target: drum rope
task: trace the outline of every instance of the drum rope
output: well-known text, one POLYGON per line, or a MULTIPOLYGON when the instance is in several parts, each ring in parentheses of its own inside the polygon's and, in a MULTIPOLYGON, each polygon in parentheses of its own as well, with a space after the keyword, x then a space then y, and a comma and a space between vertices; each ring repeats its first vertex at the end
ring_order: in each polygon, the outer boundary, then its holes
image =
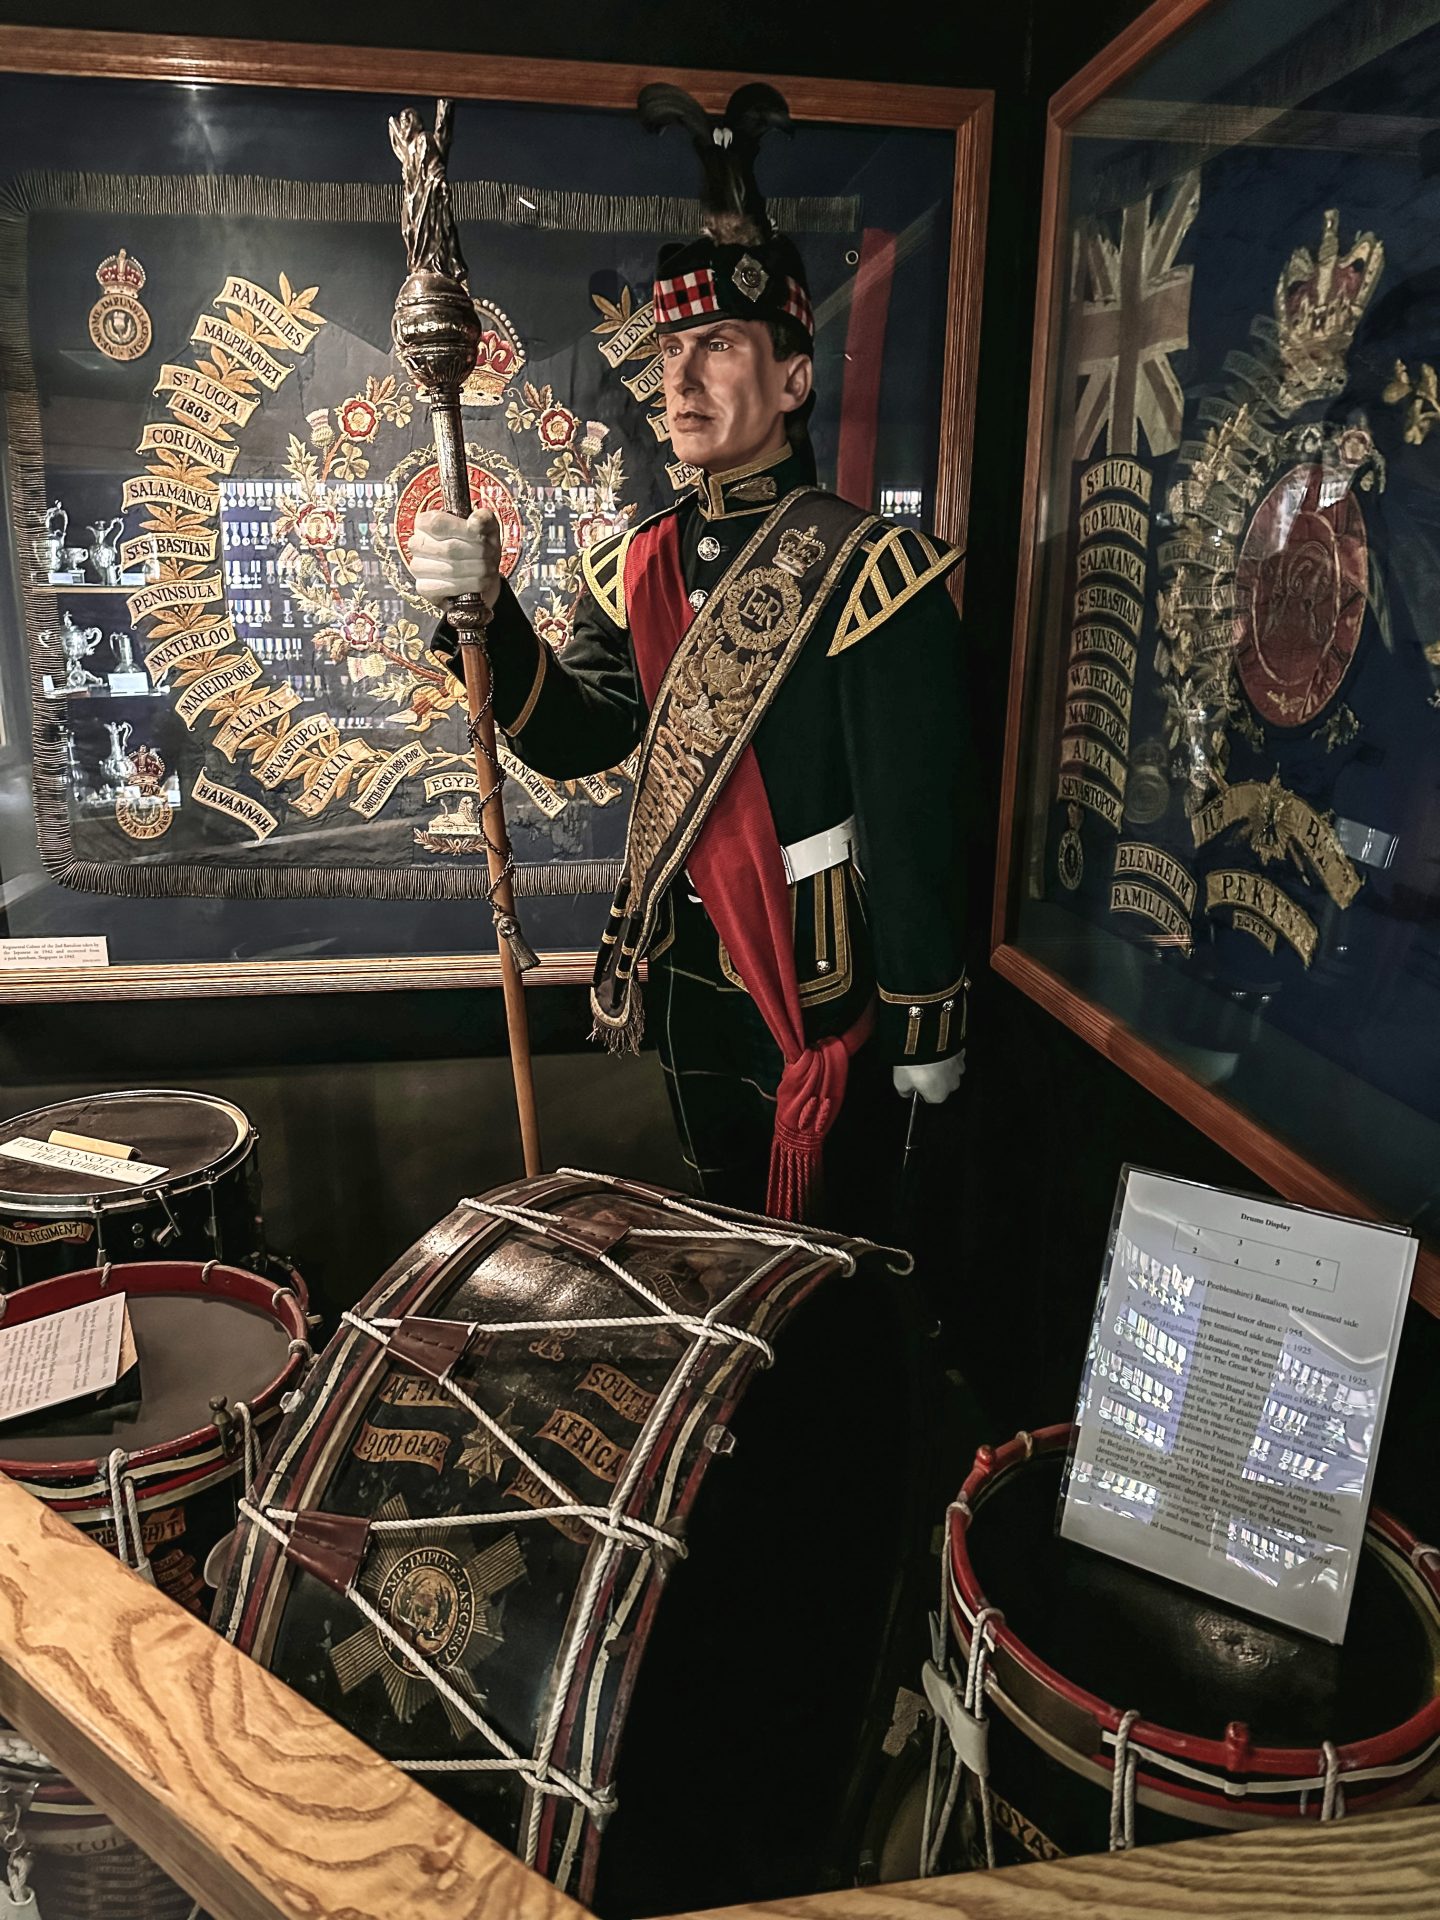
POLYGON ((1326 1821, 1343 1817, 1345 1812, 1344 1790, 1340 1783, 1340 1768, 1339 1757, 1334 1743, 1327 1739, 1322 1744, 1321 1752, 1324 1764, 1324 1781, 1320 1819, 1326 1821))
MULTIPOLYGON (((992 1620, 1003 1620, 1004 1614, 1000 1607, 983 1607, 977 1614, 968 1658, 964 1704, 979 1726, 986 1722, 986 1683, 989 1659, 994 1647, 994 1629, 990 1624, 992 1620)), ((988 1784, 988 1763, 987 1772, 976 1774, 981 1805, 987 1868, 995 1866, 992 1805, 988 1784)), ((937 1852, 947 1827, 956 1791, 956 1784, 953 1779, 937 1840, 937 1852)))
MULTIPOLYGON (((700 1319, 671 1312, 661 1297, 610 1255, 597 1250, 588 1256, 674 1324, 690 1330, 703 1327, 709 1334, 715 1309, 700 1319)), ((542 1230, 557 1224, 555 1216, 529 1208, 521 1208, 467 1198, 461 1204, 496 1216, 520 1227, 537 1227, 542 1230)), ((731 1342, 743 1342, 760 1350, 767 1366, 773 1364, 774 1354, 767 1342, 747 1330, 720 1325, 717 1329, 731 1342)), ((587 1322, 550 1322, 555 1331, 566 1330, 567 1324, 582 1329, 587 1322)), ((492 1332, 493 1328, 481 1324, 481 1331, 492 1332)))
POLYGON ((260 1449, 253 1414, 248 1402, 236 1399, 231 1410, 238 1418, 242 1429, 243 1441, 243 1487, 246 1495, 252 1492, 259 1478, 260 1466, 260 1449))
MULTIPOLYGON (((575 1611, 575 1623, 551 1696, 549 1714, 536 1750, 537 1761, 548 1767, 567 1707, 574 1677, 610 1575, 613 1545, 609 1543, 593 1557, 575 1611)), ((629 1497, 633 1484, 642 1473, 675 1404, 701 1358, 703 1349, 696 1344, 681 1358, 645 1424, 650 1444, 643 1450, 636 1444, 611 1500, 616 1509, 629 1497)), ((537 1798, 530 1808, 523 1858, 529 1866, 537 1863, 541 1806, 537 1798)), ((710 1313, 717 1313, 752 1281, 749 1275, 730 1294, 716 1301, 710 1313)))
MULTIPOLYGON (((1311 1776, 1281 1776, 1239 1779, 1218 1777, 1216 1773, 1187 1763, 1172 1755, 1131 1740, 1128 1744, 1130 1753, 1149 1766, 1237 1800, 1259 1797, 1286 1796, 1324 1790, 1326 1782, 1322 1749, 1320 1770, 1311 1776)), ((1350 1784, 1401 1779, 1414 1775, 1440 1752, 1440 1736, 1397 1762, 1348 1770, 1344 1777, 1350 1784)), ((1117 1735, 1102 1730, 1102 1742, 1113 1746, 1117 1735)))
MULTIPOLYGON (((941 1737, 941 1715, 936 1709, 933 1714, 931 1745, 921 1832, 920 1875, 927 1878, 931 1872, 931 1860, 938 1855, 940 1841, 931 1842, 935 1789, 938 1775, 941 1737)), ((932 1625, 932 1648, 937 1668, 943 1670, 949 1663, 947 1657, 949 1636, 948 1583, 949 1536, 950 1514, 947 1510, 940 1554, 940 1604, 932 1625)), ((953 1772, 959 1773, 959 1762, 957 1753, 953 1772)))
POLYGON ((148 1559, 144 1552, 142 1530, 134 1481, 128 1469, 129 1455, 124 1449, 115 1448, 108 1457, 107 1466, 112 1512, 116 1531, 117 1553, 123 1564, 138 1572, 144 1570, 148 1572, 148 1559), (127 1543, 127 1523, 130 1537, 127 1543))
MULTIPOLYGON (((703 1222, 714 1231, 704 1235, 654 1229, 632 1229, 630 1237, 684 1237, 730 1239, 741 1238, 784 1249, 802 1249, 827 1260, 836 1259, 841 1263, 841 1270, 848 1275, 856 1271, 856 1260, 845 1245, 817 1243, 797 1234, 777 1231, 773 1225, 763 1224, 765 1217, 728 1209, 721 1213, 710 1211, 672 1195, 656 1193, 654 1202, 665 1211, 679 1213, 703 1222), (737 1227, 737 1220, 747 1224, 737 1227)), ((614 1186, 613 1176, 567 1167, 559 1170, 566 1175, 614 1186)), ((898 1252, 909 1262, 910 1256, 901 1249, 879 1247, 877 1243, 865 1242, 866 1247, 875 1245, 877 1251, 898 1252)))
MULTIPOLYGON (((988 1783, 988 1752, 985 1732, 988 1670, 995 1646, 993 1622, 1004 1620, 1003 1609, 988 1605, 979 1609, 971 1623, 971 1636, 961 1700, 962 1709, 974 1725, 977 1738, 968 1769, 975 1775, 981 1812, 987 1868, 996 1866, 992 1803, 988 1783)), ((932 1725, 931 1750, 922 1827, 921 1878, 936 1874, 967 1764, 951 1731, 954 1760, 937 1818, 935 1803, 943 1718, 937 1704, 932 1725)), ((944 1678, 959 1676, 948 1654, 950 1624, 948 1543, 951 1518, 962 1505, 958 1500, 948 1509, 940 1559, 940 1607, 934 1619, 934 1665, 944 1678)))
MULTIPOLYGON (((574 1798, 594 1816, 602 1817, 608 1810, 607 1797, 590 1792, 566 1774, 520 1752, 493 1727, 412 1642, 399 1633, 352 1581, 345 1590, 345 1596, 378 1634, 408 1663, 423 1673, 435 1690, 503 1757, 492 1759, 475 1758, 447 1763, 409 1763, 412 1771, 434 1765, 439 1770, 519 1772, 536 1792, 574 1798)), ((289 1547, 289 1536, 262 1510, 247 1499, 239 1502, 240 1513, 274 1539, 284 1549, 289 1547)))
MULTIPOLYGON (((446 1372, 437 1383, 527 1470, 536 1476, 561 1506, 567 1508, 606 1538, 647 1550, 654 1545, 663 1546, 683 1557, 685 1550, 683 1543, 648 1523, 616 1511, 615 1504, 602 1508, 588 1507, 576 1501, 574 1493, 544 1467, 531 1453, 446 1372), (633 1533, 642 1536, 640 1542, 629 1538, 633 1533)), ((348 1310, 341 1319, 388 1347, 390 1339, 384 1329, 387 1322, 370 1322, 348 1310)), ((554 1506, 543 1509, 538 1517, 554 1515, 558 1509, 554 1506)), ((519 1518, 514 1513, 498 1516, 504 1520, 519 1518)), ((487 1516, 473 1516, 483 1524, 487 1516)), ((551 1323, 559 1330, 565 1323, 551 1323)), ((478 1322, 487 1333, 492 1330, 478 1322)), ((382 1520, 371 1525, 385 1526, 382 1520)))
MULTIPOLYGON (((657 1327, 679 1328, 700 1342, 724 1345, 746 1344, 755 1347, 767 1364, 773 1363, 773 1348, 761 1338, 713 1321, 666 1310, 653 1315, 630 1315, 574 1319, 491 1322, 475 1322, 476 1331, 488 1336, 621 1330, 657 1327)), ((346 1311, 341 1318, 366 1333, 372 1329, 393 1330, 402 1324, 398 1318, 378 1317, 367 1322, 346 1311)))
POLYGON ((1133 1849, 1135 1844, 1136 1756, 1130 1746, 1131 1729, 1140 1717, 1139 1710, 1129 1709, 1123 1713, 1114 1737, 1114 1758, 1109 1826, 1109 1850, 1113 1852, 1133 1849))

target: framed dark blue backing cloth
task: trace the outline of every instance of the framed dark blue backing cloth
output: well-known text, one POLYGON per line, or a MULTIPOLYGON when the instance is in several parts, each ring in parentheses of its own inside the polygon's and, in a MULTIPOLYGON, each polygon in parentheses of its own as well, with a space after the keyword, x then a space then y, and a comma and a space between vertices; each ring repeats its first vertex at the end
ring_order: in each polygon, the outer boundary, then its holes
MULTIPOLYGON (((1434 819, 1440 767, 1440 388, 1440 164, 1424 91, 1440 78, 1440 8, 1230 5, 1156 7, 1052 104, 1050 188, 1030 452, 1035 511, 1024 540, 995 964, 1295 1200, 1402 1220, 1440 1244, 1440 985, 1434 819)), ((1431 1254, 1418 1269, 1416 1296, 1440 1301, 1431 1254)))
MULTIPOLYGON (((453 62, 421 75, 419 57, 231 44, 184 82, 159 42, 123 37, 105 78, 89 77, 83 35, 0 34, 0 340, 7 441, 8 567, 18 616, 0 648, 5 734, 0 995, 414 984, 492 977, 493 947, 461 688, 428 648, 435 615, 415 595, 403 560, 416 514, 438 501, 428 422, 392 353, 388 326, 402 267, 397 169, 384 130, 401 81, 459 96, 451 176, 484 338, 465 413, 472 493, 498 513, 509 580, 545 641, 563 649, 586 544, 660 509, 693 479, 667 440, 648 292, 654 250, 690 220, 688 167, 638 128, 624 70, 453 62)), ((773 214, 805 251, 819 318, 815 436, 823 473, 955 536, 965 509, 975 301, 949 298, 979 249, 987 96, 787 81, 800 132, 765 157, 773 214)), ((507 756, 506 798, 529 934, 556 980, 587 970, 622 853, 631 788, 628 766, 552 783, 507 756)), ((686 76, 722 98, 733 76, 686 76)))

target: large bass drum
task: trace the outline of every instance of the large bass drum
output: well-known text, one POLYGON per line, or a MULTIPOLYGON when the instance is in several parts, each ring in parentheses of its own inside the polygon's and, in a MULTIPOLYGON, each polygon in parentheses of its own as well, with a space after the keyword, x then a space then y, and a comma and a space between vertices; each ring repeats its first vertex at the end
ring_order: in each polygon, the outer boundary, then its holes
POLYGON ((267 1265, 261 1209, 256 1130, 240 1107, 207 1093, 173 1090, 140 1090, 87 1095, 0 1121, 0 1288, 7 1292, 59 1274, 113 1262, 151 1259, 220 1259, 251 1270, 267 1265), (30 1141, 48 1145, 52 1131, 127 1145, 135 1162, 164 1170, 138 1186, 117 1173, 37 1164, 6 1150, 30 1141))
POLYGON ((631 1181, 562 1171, 465 1201, 393 1266, 345 1321, 276 1438, 234 1547, 214 1620, 236 1643, 562 1886, 605 1913, 634 1915, 807 1891, 853 1877, 859 1806, 911 1648, 894 1644, 908 1566, 924 1569, 928 1518, 917 1461, 923 1340, 902 1257, 828 1235, 703 1208, 631 1181))
POLYGON ((1071 1427, 1058 1425, 981 1452, 949 1514, 947 1592, 955 1640, 946 1659, 951 1691, 940 1689, 932 1665, 926 1687, 967 1763, 948 1775, 941 1764, 932 1775, 930 1849, 939 1868, 1044 1858, 1412 1804, 1432 1794, 1440 1774, 1440 1557, 1390 1515, 1371 1508, 1344 1644, 1329 1645, 1060 1538, 1054 1525, 1071 1427))

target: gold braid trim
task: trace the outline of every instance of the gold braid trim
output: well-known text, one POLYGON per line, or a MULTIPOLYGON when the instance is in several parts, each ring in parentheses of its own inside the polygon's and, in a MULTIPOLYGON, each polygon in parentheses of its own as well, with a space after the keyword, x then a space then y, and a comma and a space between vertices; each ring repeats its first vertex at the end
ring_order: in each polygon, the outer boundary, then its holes
POLYGON ((960 549, 941 543, 924 533, 908 527, 890 526, 865 544, 866 559, 843 610, 828 651, 828 658, 838 655, 873 631, 933 580, 943 577, 964 557, 960 549))
POLYGON ((581 556, 582 576, 596 602, 617 627, 623 630, 626 624, 624 568, 627 553, 635 528, 584 549, 581 556))

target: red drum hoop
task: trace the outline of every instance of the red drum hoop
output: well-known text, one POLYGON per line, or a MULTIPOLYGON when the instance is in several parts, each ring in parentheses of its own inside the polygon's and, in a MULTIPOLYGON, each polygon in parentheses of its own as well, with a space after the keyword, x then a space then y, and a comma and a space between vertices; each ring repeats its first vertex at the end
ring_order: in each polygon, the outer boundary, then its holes
MULTIPOLYGON (((1176 1805, 1177 1816, 1200 1826, 1249 1827, 1284 1819, 1317 1818, 1326 1774, 1343 1788, 1345 1807, 1353 1812, 1411 1803, 1424 1797, 1440 1767, 1440 1694, 1383 1732, 1322 1746, 1257 1745, 1244 1721, 1232 1720, 1219 1740, 1137 1717, 1061 1673, 1004 1621, 1005 1594, 986 1593, 971 1558, 971 1532, 980 1515, 1006 1481, 1033 1461, 1066 1452, 1074 1430, 1067 1422, 1020 1435, 998 1448, 983 1447, 948 1514, 949 1615, 964 1654, 970 1654, 974 1621, 982 1610, 991 1609, 984 1631, 992 1679, 990 1697, 1008 1720, 1044 1729, 1052 1755, 1070 1770, 1110 1785, 1123 1719, 1128 1752, 1135 1757, 1137 1798, 1154 1808, 1176 1805), (1278 1791, 1264 1782, 1286 1782, 1278 1791)), ((1392 1515, 1372 1507, 1367 1524, 1367 1549, 1390 1559, 1391 1569, 1417 1584, 1416 1602, 1426 1601, 1432 1630, 1440 1635, 1440 1556, 1392 1515)), ((1261 1634, 1275 1631, 1268 1621, 1255 1627, 1261 1634)))
MULTIPOLYGON (((257 1423, 279 1413, 281 1399, 297 1385, 310 1354, 304 1296, 292 1286, 282 1286, 255 1273, 216 1262, 169 1261, 116 1264, 55 1276, 0 1299, 0 1331, 82 1304, 104 1291, 121 1292, 132 1298, 209 1297, 228 1300, 278 1321, 292 1345, 283 1369, 247 1402, 257 1423)), ((238 1465, 234 1447, 227 1448, 213 1419, 170 1439, 139 1447, 127 1453, 127 1472, 144 1486, 141 1507, 235 1474, 238 1465)), ((97 1495, 108 1505, 109 1489, 100 1455, 51 1460, 7 1453, 5 1432, 0 1428, 0 1471, 69 1518, 88 1509, 97 1495), (37 1485, 42 1478, 59 1485, 37 1485)))
MULTIPOLYGON (((239 1487, 248 1470, 244 1422, 224 1412, 228 1427, 194 1418, 207 1401, 206 1387, 226 1388, 229 1403, 245 1402, 257 1454, 262 1434, 273 1426, 311 1359, 304 1290, 216 1261, 173 1260, 115 1264, 57 1275, 0 1297, 0 1331, 91 1301, 105 1291, 126 1294, 139 1349, 142 1401, 136 1427, 149 1436, 128 1451, 123 1444, 124 1421, 115 1420, 106 1439, 121 1441, 124 1478, 133 1490, 138 1543, 127 1518, 117 1514, 108 1452, 89 1423, 60 1440, 67 1408, 52 1409, 49 1434, 0 1432, 0 1471, 114 1553, 150 1561, 158 1586, 198 1612, 206 1556, 234 1525, 235 1511, 226 1483, 239 1487), (195 1377, 175 1392, 174 1314, 165 1301, 185 1302, 186 1339, 201 1332, 211 1303, 235 1309, 215 1331, 212 1376, 203 1350, 185 1349, 195 1377), (242 1313, 265 1322, 235 1340, 242 1313), (162 1386, 146 1401, 146 1374, 157 1369, 162 1386), (182 1432, 164 1432, 166 1409, 172 1405, 182 1432)), ((138 1913, 183 1920, 190 1903, 74 1786, 18 1738, 0 1731, 0 1780, 35 1792, 22 1829, 35 1848, 42 1911, 130 1920, 138 1913)))

